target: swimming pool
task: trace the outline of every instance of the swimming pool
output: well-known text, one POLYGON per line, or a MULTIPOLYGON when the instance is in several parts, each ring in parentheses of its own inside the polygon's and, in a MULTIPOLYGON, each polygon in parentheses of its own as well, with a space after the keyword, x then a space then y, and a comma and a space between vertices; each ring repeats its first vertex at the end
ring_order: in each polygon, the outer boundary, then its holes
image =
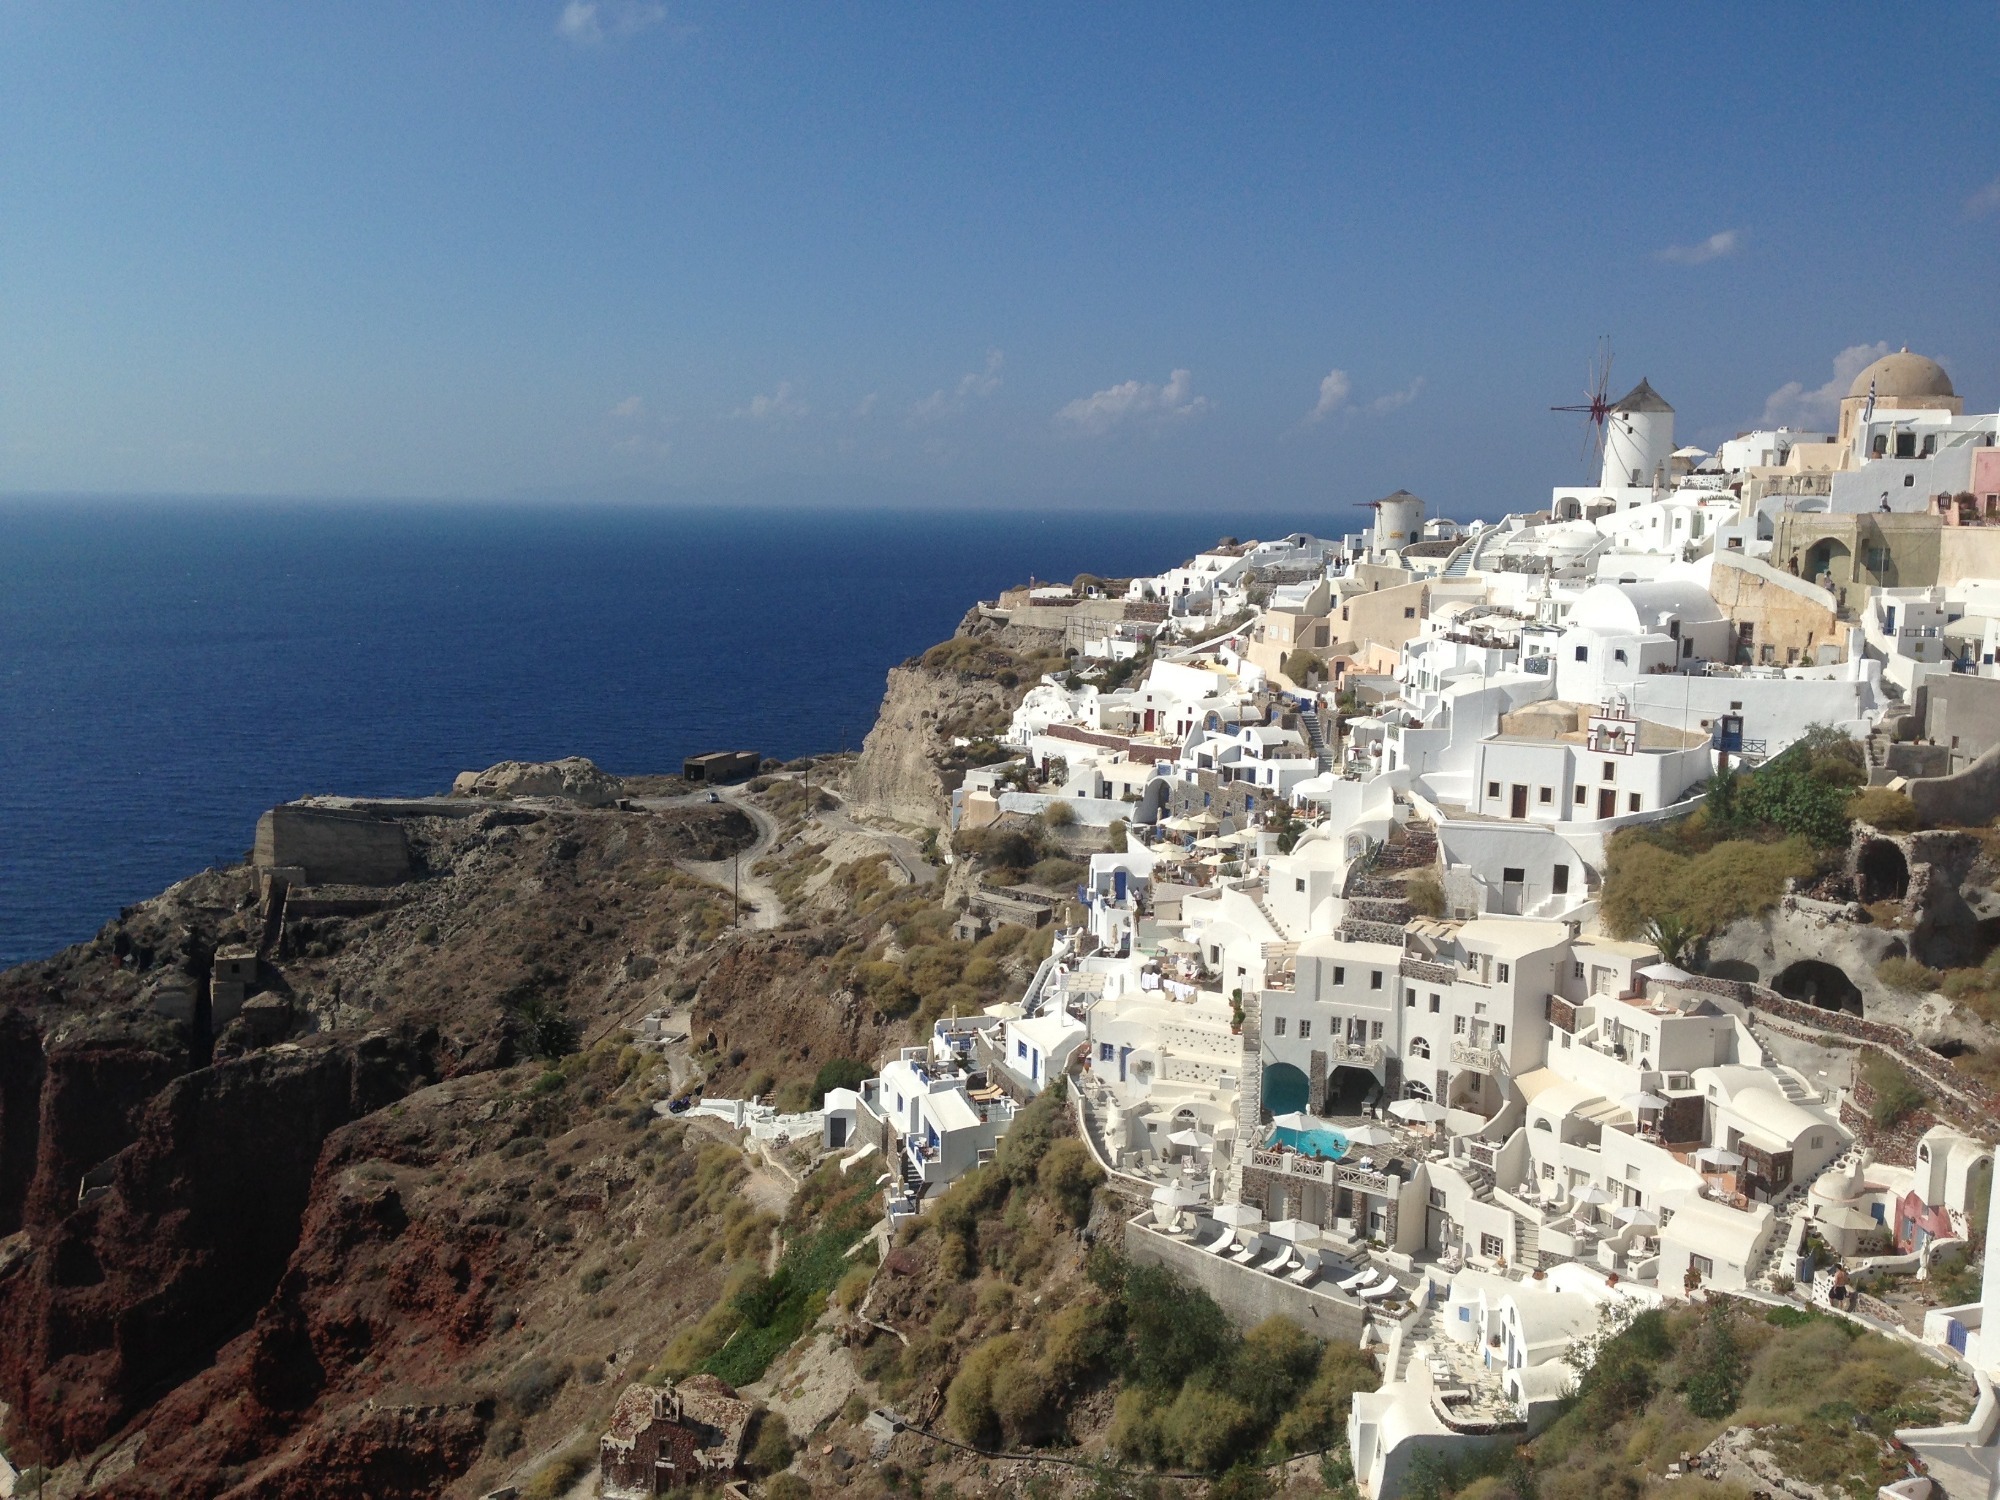
POLYGON ((1304 1155, 1339 1160, 1347 1154, 1351 1145, 1343 1132, 1331 1127, 1317 1127, 1306 1129, 1294 1129, 1280 1126, 1274 1129, 1270 1144, 1289 1146, 1304 1155))

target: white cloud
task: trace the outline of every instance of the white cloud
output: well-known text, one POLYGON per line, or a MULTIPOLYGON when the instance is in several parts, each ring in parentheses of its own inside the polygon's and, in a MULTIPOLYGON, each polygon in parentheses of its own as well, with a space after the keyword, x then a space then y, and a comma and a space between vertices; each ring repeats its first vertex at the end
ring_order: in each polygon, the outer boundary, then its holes
POLYGON ((1351 379, 1345 372, 1337 368, 1330 371, 1321 381, 1316 405, 1303 420, 1309 424, 1319 423, 1346 405, 1351 392, 1351 379))
POLYGON ((643 413, 643 402, 641 397, 635 394, 627 397, 615 404, 610 410, 610 415, 617 418, 632 419, 640 417, 643 413))
POLYGON ((577 47, 601 46, 607 39, 628 37, 664 22, 667 16, 666 6, 656 0, 568 0, 559 14, 555 29, 559 36, 577 47))
POLYGON ((1367 409, 1372 415, 1382 415, 1399 409, 1412 403, 1420 396, 1426 385, 1426 378, 1420 375, 1414 379, 1408 387, 1379 397, 1369 403, 1367 409))
POLYGON ((854 411, 854 416, 858 419, 867 419, 872 413, 879 401, 879 392, 869 392, 857 405, 854 411))
POLYGON ((1004 363, 1004 352, 996 348, 989 351, 982 369, 964 374, 952 389, 938 389, 912 407, 911 414, 913 420, 922 421, 936 420, 965 410, 972 401, 988 397, 997 392, 1002 383, 1000 371, 1004 363))
POLYGON ((1127 423, 1140 423, 1154 428, 1193 419, 1212 407, 1208 398, 1191 394, 1191 371, 1175 368, 1164 386, 1130 380, 1069 402, 1056 413, 1055 420, 1087 435, 1101 435, 1127 423))
POLYGON ((1670 246, 1657 252, 1657 258, 1666 262, 1683 265, 1699 265, 1733 255, 1739 250, 1741 242, 1740 230, 1725 229, 1696 244, 1670 246))
POLYGON ((731 415, 761 421, 794 420, 806 415, 811 408, 795 396, 790 383, 781 381, 771 395, 760 394, 753 396, 747 406, 739 409, 731 415))
POLYGON ((1965 211, 1968 217, 1984 217, 2000 210, 2000 177, 1996 177, 1977 190, 1966 200, 1965 211))
POLYGON ((1788 426, 1810 430, 1832 429, 1838 416, 1838 404, 1862 369, 1890 351, 1886 342, 1849 346, 1834 357, 1832 378, 1819 387, 1807 389, 1801 381, 1788 382, 1768 396, 1762 423, 1767 427, 1788 426))

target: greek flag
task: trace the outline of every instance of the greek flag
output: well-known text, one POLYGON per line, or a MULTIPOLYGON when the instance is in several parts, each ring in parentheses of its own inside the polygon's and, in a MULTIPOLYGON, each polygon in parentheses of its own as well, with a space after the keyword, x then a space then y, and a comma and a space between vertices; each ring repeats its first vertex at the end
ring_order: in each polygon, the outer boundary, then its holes
POLYGON ((1875 411, 1877 394, 1877 385, 1875 380, 1871 379, 1865 404, 1861 416, 1861 421, 1865 423, 1871 419, 1875 411))

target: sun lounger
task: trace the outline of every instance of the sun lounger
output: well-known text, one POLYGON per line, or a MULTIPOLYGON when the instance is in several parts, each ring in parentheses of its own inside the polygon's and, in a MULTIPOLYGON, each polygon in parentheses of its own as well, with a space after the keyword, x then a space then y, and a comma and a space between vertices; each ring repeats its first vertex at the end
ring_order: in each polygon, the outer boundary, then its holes
POLYGON ((1311 1285, 1320 1275, 1320 1269, 1317 1265, 1306 1263, 1287 1275, 1285 1279, 1296 1285, 1305 1286, 1311 1285))
POLYGON ((1392 1277, 1374 1286, 1361 1289, 1356 1295, 1366 1300, 1375 1300, 1386 1297, 1399 1290, 1398 1285, 1392 1277))
POLYGON ((1230 1247, 1233 1237, 1229 1230, 1225 1227, 1215 1239, 1204 1242, 1197 1241, 1197 1248, 1210 1255, 1221 1256, 1230 1247))
POLYGON ((1291 1253, 1290 1246, 1280 1245, 1268 1258, 1253 1262, 1253 1269, 1269 1272, 1274 1271, 1289 1260, 1291 1253))
POLYGON ((1354 1292, 1375 1281, 1376 1273, 1373 1268, 1366 1268, 1338 1282, 1338 1289, 1344 1292, 1354 1292))

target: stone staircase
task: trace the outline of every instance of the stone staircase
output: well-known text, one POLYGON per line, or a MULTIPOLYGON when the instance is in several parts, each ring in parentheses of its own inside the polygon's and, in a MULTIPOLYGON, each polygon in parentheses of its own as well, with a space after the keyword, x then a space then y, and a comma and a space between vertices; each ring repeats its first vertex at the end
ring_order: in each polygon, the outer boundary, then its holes
POLYGON ((1388 1373, 1385 1384, 1404 1379, 1418 1346, 1427 1347, 1431 1344, 1435 1321, 1435 1304, 1425 1306, 1415 1319, 1404 1327, 1393 1370, 1388 1373))
POLYGON ((1402 837, 1384 844, 1374 866, 1379 870, 1429 869, 1436 863, 1438 846, 1435 828, 1427 820, 1413 818, 1401 826, 1402 837))
POLYGON ((1331 768, 1333 758, 1324 735, 1324 731, 1318 711, 1310 706, 1301 706, 1298 711, 1299 721, 1319 770, 1325 772, 1331 768))
POLYGON ((1536 1221, 1516 1215, 1516 1239, 1513 1264, 1524 1272, 1531 1272, 1540 1267, 1539 1225, 1536 1221))

